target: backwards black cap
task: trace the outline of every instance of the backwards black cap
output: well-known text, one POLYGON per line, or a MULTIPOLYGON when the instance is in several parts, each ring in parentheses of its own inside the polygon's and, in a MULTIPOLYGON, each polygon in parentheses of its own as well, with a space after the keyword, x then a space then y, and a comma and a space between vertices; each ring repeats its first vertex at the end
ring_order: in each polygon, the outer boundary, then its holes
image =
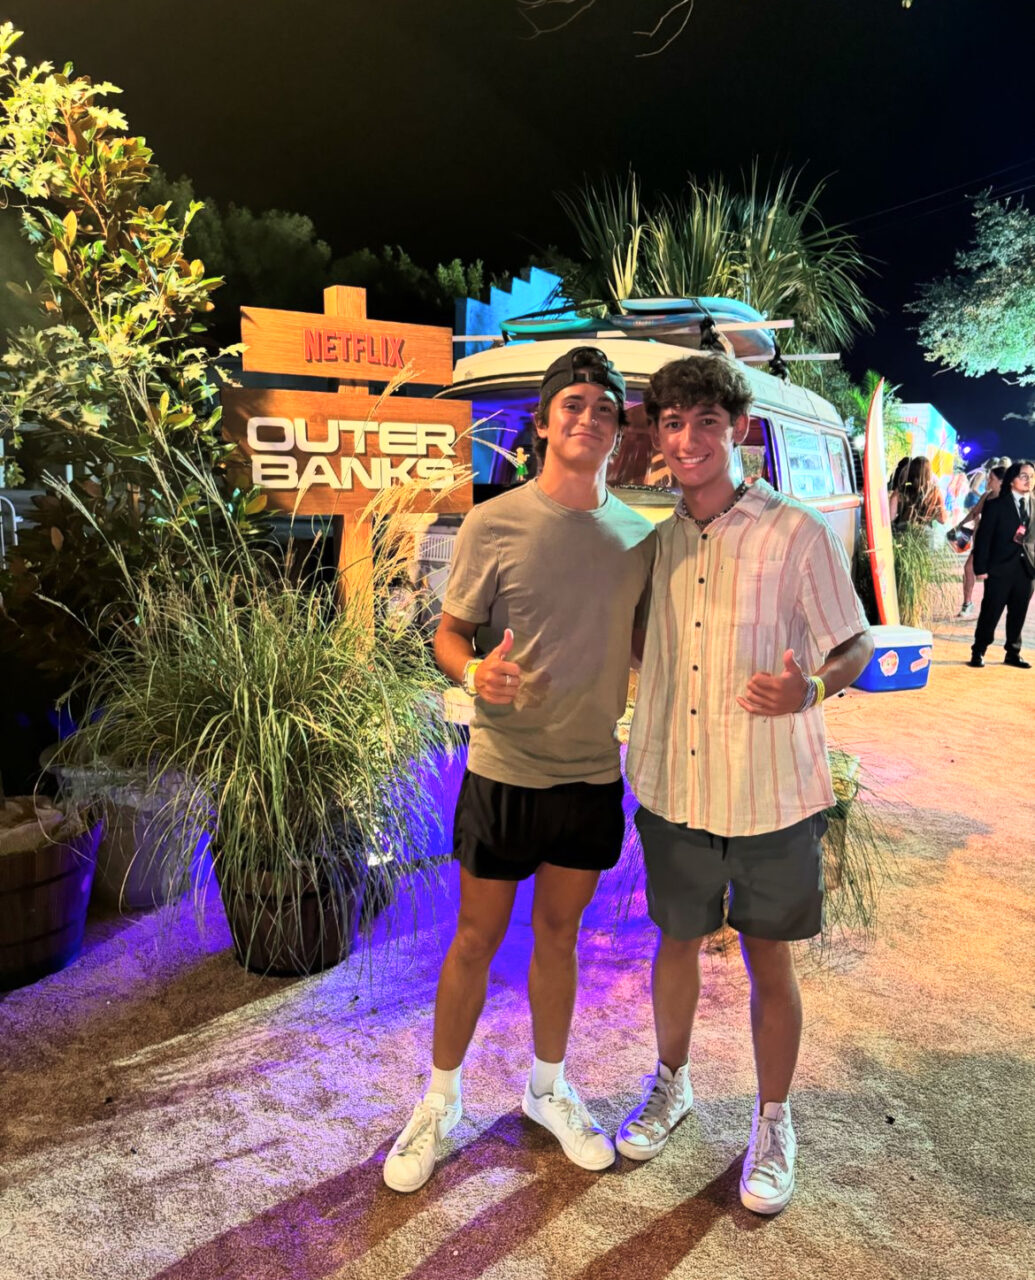
POLYGON ((580 382, 597 384, 613 392, 617 398, 620 409, 624 407, 626 388, 625 379, 601 349, 586 346, 573 348, 554 361, 545 372, 540 387, 539 415, 544 420, 551 398, 565 388, 580 382))

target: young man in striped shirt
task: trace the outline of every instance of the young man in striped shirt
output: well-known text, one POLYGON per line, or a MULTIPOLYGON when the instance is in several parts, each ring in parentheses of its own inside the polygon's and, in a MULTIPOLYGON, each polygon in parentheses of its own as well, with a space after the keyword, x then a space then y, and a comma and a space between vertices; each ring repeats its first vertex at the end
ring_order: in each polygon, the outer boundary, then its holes
POLYGON ((820 701, 848 685, 865 668, 873 647, 842 544, 822 517, 761 481, 738 485, 735 450, 749 429, 750 383, 730 359, 712 354, 673 362, 654 374, 644 404, 655 442, 683 493, 675 514, 658 528, 651 608, 627 763, 629 781, 641 805, 636 818, 645 853, 649 912, 661 931, 653 972, 653 997, 659 1062, 652 1086, 620 1128, 616 1145, 625 1156, 643 1161, 657 1154, 693 1103, 687 1056, 700 985, 699 951, 704 938, 721 926, 727 886, 729 924, 738 931, 751 985, 750 1012, 759 1093, 739 1190, 744 1206, 764 1215, 779 1212, 793 1195, 795 1146, 788 1095, 799 1047, 802 1015, 790 944, 820 932, 823 902, 821 841, 826 825, 822 812, 834 803, 820 701))

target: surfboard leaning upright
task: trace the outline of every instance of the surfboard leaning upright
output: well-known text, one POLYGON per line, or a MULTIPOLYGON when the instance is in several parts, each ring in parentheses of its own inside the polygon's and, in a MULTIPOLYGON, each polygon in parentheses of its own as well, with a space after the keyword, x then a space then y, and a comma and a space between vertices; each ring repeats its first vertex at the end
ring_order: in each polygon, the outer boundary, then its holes
POLYGON ((864 509, 867 538, 866 553, 869 559, 880 624, 895 626, 900 625, 889 502, 886 481, 887 472, 884 449, 883 410, 883 392, 885 380, 881 379, 874 390, 867 415, 864 450, 864 509))

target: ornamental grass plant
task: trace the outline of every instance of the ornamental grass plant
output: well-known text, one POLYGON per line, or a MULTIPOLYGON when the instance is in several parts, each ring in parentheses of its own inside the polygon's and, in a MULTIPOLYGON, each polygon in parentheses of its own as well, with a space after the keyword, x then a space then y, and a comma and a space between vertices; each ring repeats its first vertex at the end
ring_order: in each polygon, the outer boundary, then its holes
POLYGON ((933 540, 931 527, 917 523, 897 526, 892 534, 898 604, 902 625, 928 629, 935 617, 955 612, 953 601, 959 578, 957 559, 945 546, 936 526, 935 535, 939 540, 937 546, 933 540))
MULTIPOLYGON (((132 612, 104 642, 72 692, 83 708, 80 730, 60 748, 64 762, 125 769, 147 794, 161 800, 164 823, 178 832, 183 885, 191 878, 194 849, 203 830, 212 837, 212 862, 240 956, 251 967, 308 971, 334 962, 337 934, 347 951, 364 885, 381 900, 417 867, 440 821, 437 802, 425 785, 451 747, 452 733, 441 712, 440 691, 444 686, 420 628, 386 605, 407 549, 406 499, 397 496, 388 511, 374 514, 378 552, 366 568, 366 586, 341 603, 333 585, 308 576, 293 582, 280 555, 234 533, 230 510, 216 540, 205 532, 211 525, 185 521, 177 533, 191 550, 191 569, 185 573, 182 554, 160 561, 141 579, 133 579, 120 546, 109 551, 123 567, 132 612), (295 954, 295 938, 318 899, 330 937, 315 958, 295 954), (279 951, 289 962, 265 965, 260 957, 279 951)), ((202 466, 180 455, 175 468, 190 469, 213 511, 219 502, 215 479, 202 466)))
MULTIPOLYGON (((822 931, 813 938, 794 944, 796 962, 803 971, 812 968, 834 969, 850 954, 876 937, 882 890, 892 875, 894 842, 883 816, 880 795, 868 784, 858 756, 832 745, 827 751, 835 803, 823 813, 829 825, 822 843, 825 896, 822 931)), ((622 860, 612 873, 613 927, 622 928, 639 917, 638 896, 644 889, 642 849, 632 818, 636 802, 629 805, 622 860)), ((721 959, 736 959, 740 950, 738 934, 724 921, 723 926, 708 938, 705 953, 721 959)), ((644 915, 639 923, 645 934, 655 935, 655 928, 644 915)))
POLYGON ((824 928, 825 942, 836 932, 857 932, 872 937, 876 924, 881 889, 888 877, 893 844, 875 807, 876 799, 861 773, 859 757, 833 746, 828 753, 835 804, 825 812, 829 827, 824 840, 824 876, 827 892, 824 928))

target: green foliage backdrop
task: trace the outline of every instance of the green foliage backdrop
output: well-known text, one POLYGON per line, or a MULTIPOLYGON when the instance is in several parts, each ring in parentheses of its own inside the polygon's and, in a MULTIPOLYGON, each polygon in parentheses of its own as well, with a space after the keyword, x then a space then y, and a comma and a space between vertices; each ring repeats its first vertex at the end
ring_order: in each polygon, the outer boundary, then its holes
POLYGON ((993 372, 1022 384, 1035 384, 1035 216, 1022 204, 980 197, 974 201, 974 235, 970 246, 956 254, 954 272, 922 285, 919 298, 908 307, 921 318, 917 331, 927 359, 975 378, 993 372))
MULTIPOLYGON (((7 483, 19 482, 19 456, 31 434, 37 464, 44 473, 72 474, 82 511, 51 488, 37 502, 35 517, 0 575, 0 648, 25 652, 35 664, 68 674, 76 672, 101 620, 120 593, 119 575, 107 549, 112 542, 125 547, 137 571, 143 571, 167 545, 171 528, 212 514, 190 475, 170 480, 169 497, 150 482, 155 449, 181 448, 217 467, 228 451, 221 441, 213 360, 200 341, 218 281, 185 252, 185 239, 199 206, 191 204, 181 219, 171 216, 167 204, 144 204, 142 195, 153 172, 151 151, 107 101, 119 90, 43 63, 32 67, 12 52, 20 35, 9 22, 0 27, 0 198, 19 214, 21 231, 35 258, 36 284, 18 292, 23 306, 34 308, 39 320, 9 335, 0 370, 0 433, 8 459, 7 483)), ((225 496, 235 519, 246 525, 264 501, 255 494, 231 491, 225 496)))
POLYGON ((614 306, 630 296, 721 296, 741 299, 769 317, 794 319, 796 327, 782 344, 790 351, 831 350, 850 343, 854 331, 871 327, 872 308, 859 283, 870 269, 851 233, 825 223, 818 209, 823 183, 801 190, 801 175, 785 171, 770 181, 763 180, 756 163, 737 192, 722 177, 702 183, 690 177, 684 190, 675 197, 663 195, 648 206, 641 200, 639 179, 631 170, 626 177, 586 183, 578 194, 558 196, 577 233, 583 257, 565 279, 566 292, 577 304, 614 306))

